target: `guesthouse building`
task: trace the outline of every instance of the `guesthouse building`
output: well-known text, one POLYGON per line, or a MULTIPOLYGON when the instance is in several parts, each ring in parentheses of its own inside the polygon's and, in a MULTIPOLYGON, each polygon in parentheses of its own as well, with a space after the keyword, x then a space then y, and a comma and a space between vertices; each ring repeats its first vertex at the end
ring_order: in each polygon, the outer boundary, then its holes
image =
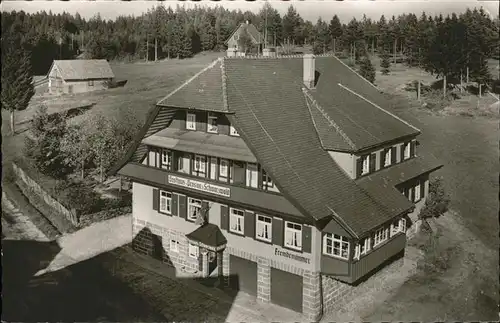
POLYGON ((111 172, 129 178, 133 183, 133 219, 134 249, 139 252, 159 255, 166 264, 198 277, 219 277, 222 284, 253 295, 261 302, 271 302, 302 313, 312 320, 318 319, 356 291, 357 285, 404 254, 408 232, 414 230, 418 212, 428 194, 430 173, 442 166, 419 153, 417 139, 421 131, 383 108, 390 104, 379 90, 334 56, 305 55, 292 57, 219 58, 158 102, 150 112, 140 133, 125 157, 111 172))

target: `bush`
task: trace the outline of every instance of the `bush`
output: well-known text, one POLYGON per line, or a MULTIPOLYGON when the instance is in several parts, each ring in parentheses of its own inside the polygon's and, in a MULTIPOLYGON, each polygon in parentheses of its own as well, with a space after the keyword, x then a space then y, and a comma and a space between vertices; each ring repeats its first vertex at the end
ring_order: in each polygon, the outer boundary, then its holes
POLYGON ((424 206, 420 212, 419 218, 425 221, 426 219, 430 218, 434 218, 438 217, 447 212, 450 200, 448 195, 446 194, 443 186, 443 182, 442 178, 436 178, 430 182, 429 187, 429 194, 427 198, 424 206))
POLYGON ((101 210, 104 205, 103 201, 101 200, 100 195, 92 190, 92 188, 84 185, 73 185, 67 187, 64 193, 65 198, 64 198, 66 206, 76 209, 78 214, 87 214, 97 212, 101 210))

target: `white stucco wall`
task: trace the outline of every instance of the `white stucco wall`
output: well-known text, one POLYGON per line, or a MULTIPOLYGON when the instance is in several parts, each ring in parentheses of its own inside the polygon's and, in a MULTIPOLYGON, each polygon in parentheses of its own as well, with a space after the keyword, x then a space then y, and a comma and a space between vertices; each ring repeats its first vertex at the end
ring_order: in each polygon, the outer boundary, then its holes
POLYGON ((340 152, 334 151, 328 151, 329 154, 340 167, 353 179, 355 178, 355 172, 354 155, 349 153, 340 152))

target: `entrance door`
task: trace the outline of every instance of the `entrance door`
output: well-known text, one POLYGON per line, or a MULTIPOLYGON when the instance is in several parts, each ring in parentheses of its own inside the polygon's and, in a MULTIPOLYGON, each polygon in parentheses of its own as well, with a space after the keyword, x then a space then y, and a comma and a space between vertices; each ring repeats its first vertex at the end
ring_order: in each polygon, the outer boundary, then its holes
POLYGON ((302 312, 303 278, 304 277, 280 270, 271 267, 271 302, 278 305, 291 309, 298 312, 302 312))

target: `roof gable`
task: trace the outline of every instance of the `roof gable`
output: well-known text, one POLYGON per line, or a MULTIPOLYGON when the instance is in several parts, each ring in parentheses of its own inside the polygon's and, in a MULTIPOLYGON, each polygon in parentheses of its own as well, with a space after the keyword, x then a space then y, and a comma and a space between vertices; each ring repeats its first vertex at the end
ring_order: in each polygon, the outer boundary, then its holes
POLYGON ((253 24, 249 23, 240 23, 240 24, 231 34, 225 42, 226 45, 236 33, 240 33, 244 30, 246 30, 250 36, 253 41, 258 44, 260 44, 263 38, 262 34, 261 34, 253 24))
POLYGON ((68 80, 102 79, 115 78, 114 74, 109 64, 106 60, 103 59, 99 60, 54 60, 48 74, 52 71, 53 68, 57 67, 60 75, 63 79, 68 80))
POLYGON ((158 102, 157 104, 161 106, 167 106, 189 108, 212 111, 228 111, 223 101, 223 86, 221 68, 221 60, 217 59, 205 68, 196 74, 183 84, 158 102))

